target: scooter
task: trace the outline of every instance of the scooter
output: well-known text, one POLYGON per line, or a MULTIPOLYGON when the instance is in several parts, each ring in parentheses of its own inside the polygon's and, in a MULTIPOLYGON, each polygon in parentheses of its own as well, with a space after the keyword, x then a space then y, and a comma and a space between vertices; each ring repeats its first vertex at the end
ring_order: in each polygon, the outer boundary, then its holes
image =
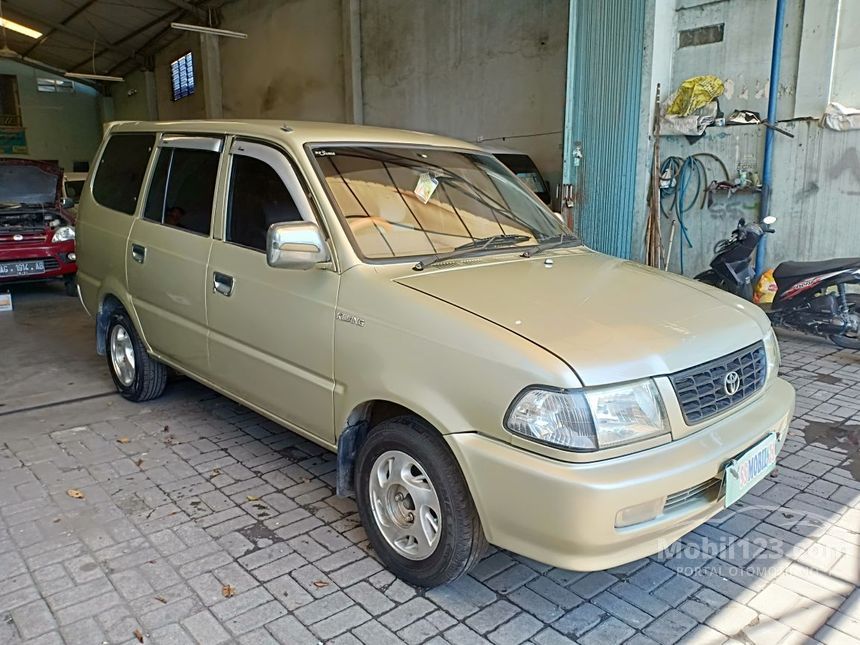
MULTIPOLYGON (((845 286, 849 284, 860 284, 860 257, 812 262, 782 262, 772 273, 778 287, 773 302, 761 305, 774 325, 824 337, 840 347, 860 350, 860 293, 849 293, 845 286)), ((717 243, 714 248, 715 255, 710 264, 710 269, 695 276, 696 280, 723 289, 752 302, 754 273, 751 257, 763 235, 776 232, 771 226, 777 219, 773 217, 766 217, 762 224, 754 223, 748 224, 742 218, 730 237, 717 243)))

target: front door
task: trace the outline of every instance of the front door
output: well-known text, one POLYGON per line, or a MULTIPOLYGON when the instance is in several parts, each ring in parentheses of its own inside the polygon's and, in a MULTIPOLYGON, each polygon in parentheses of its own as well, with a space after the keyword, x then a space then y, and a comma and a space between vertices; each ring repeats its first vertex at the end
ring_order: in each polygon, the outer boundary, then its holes
POLYGON ((163 136, 159 143, 158 155, 141 217, 134 222, 126 250, 129 291, 145 338, 155 352, 194 374, 207 375, 208 369, 205 293, 207 285, 206 270, 211 244, 210 233, 215 189, 223 142, 221 138, 186 136, 163 136))
POLYGON ((267 263, 265 249, 267 229, 274 223, 292 221, 317 221, 299 172, 283 152, 265 144, 235 141, 229 155, 230 166, 222 240, 214 240, 208 265, 206 298, 210 333, 209 346, 211 368, 219 383, 249 403, 265 410, 292 426, 334 443, 333 410, 333 330, 339 276, 330 265, 304 271, 271 268, 267 263))

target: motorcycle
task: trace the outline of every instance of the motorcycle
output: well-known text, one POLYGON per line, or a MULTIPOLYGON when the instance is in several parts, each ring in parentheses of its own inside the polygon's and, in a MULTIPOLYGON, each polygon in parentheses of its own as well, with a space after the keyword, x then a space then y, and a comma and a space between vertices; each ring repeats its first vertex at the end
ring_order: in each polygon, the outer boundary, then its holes
MULTIPOLYGON (((777 290, 772 303, 761 304, 774 325, 827 338, 839 347, 860 350, 860 293, 849 293, 845 286, 851 284, 860 284, 860 257, 811 262, 784 262, 779 264, 773 272, 777 290)), ((752 301, 754 273, 751 257, 763 235, 776 232, 771 226, 777 219, 773 217, 766 217, 761 225, 757 223, 748 224, 742 218, 730 237, 717 243, 714 248, 715 255, 710 264, 710 269, 696 275, 695 279, 752 301)))

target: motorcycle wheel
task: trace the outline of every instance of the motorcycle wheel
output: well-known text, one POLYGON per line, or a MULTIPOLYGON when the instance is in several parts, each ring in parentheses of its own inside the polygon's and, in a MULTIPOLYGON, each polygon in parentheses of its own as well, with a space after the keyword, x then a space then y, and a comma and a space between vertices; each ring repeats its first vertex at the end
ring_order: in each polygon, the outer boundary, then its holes
MULTIPOLYGON (((831 335, 828 337, 831 342, 842 348, 856 350, 860 350, 860 335, 847 335, 841 334, 839 335, 831 335)), ((860 315, 860 294, 848 294, 847 297, 848 301, 854 305, 854 311, 855 315, 860 315)))

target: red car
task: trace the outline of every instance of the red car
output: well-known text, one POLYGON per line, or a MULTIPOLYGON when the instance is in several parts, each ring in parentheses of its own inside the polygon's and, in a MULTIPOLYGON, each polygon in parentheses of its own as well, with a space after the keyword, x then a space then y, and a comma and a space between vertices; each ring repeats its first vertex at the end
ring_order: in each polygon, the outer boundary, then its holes
POLYGON ((63 171, 55 165, 31 160, 1 158, 0 163, 0 289, 8 283, 54 279, 64 279, 67 295, 77 295, 75 279, 76 266, 74 216, 68 209, 73 206, 73 201, 62 196, 63 171))

